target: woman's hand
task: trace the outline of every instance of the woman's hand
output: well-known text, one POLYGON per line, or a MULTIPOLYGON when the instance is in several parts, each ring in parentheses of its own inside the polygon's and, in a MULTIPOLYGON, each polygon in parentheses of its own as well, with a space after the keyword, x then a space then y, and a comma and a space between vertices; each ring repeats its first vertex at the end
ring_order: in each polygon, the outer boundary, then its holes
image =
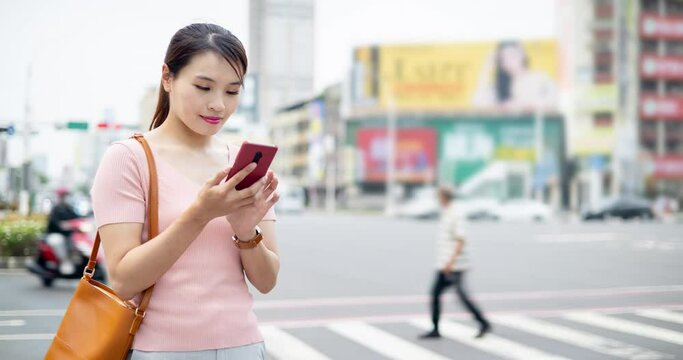
POLYGON ((227 175, 231 168, 227 168, 220 171, 206 182, 200 191, 194 204, 195 209, 197 214, 197 218, 207 222, 217 217, 229 214, 244 206, 250 205, 254 202, 254 198, 248 190, 252 188, 250 188, 239 191, 235 189, 236 185, 244 179, 250 173, 256 168, 256 163, 251 163, 228 180, 222 183, 221 182, 227 175))
POLYGON ((276 191, 279 182, 278 179, 270 169, 265 177, 261 179, 248 188, 237 192, 244 193, 246 199, 244 205, 240 207, 236 210, 227 214, 226 218, 230 223, 236 235, 239 239, 249 240, 255 236, 254 228, 260 223, 268 211, 279 199, 279 195, 276 191))

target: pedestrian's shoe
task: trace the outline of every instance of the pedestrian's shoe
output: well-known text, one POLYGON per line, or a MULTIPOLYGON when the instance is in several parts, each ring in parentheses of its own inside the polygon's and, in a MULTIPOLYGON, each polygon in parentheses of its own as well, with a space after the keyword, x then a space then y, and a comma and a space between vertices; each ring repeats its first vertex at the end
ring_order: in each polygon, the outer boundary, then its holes
POLYGON ((476 339, 482 338, 488 333, 491 331, 491 325, 488 323, 481 325, 479 332, 475 337, 476 339))
POLYGON ((438 330, 432 330, 432 331, 419 335, 419 339, 436 339, 441 337, 441 336, 438 330))

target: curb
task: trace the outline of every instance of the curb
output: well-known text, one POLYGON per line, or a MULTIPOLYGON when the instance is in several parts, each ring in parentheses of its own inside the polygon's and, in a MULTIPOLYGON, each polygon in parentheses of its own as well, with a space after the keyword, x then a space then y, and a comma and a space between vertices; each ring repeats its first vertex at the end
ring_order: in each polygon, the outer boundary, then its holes
POLYGON ((11 256, 9 257, 0 257, 0 269, 23 269, 30 262, 31 256, 11 256))

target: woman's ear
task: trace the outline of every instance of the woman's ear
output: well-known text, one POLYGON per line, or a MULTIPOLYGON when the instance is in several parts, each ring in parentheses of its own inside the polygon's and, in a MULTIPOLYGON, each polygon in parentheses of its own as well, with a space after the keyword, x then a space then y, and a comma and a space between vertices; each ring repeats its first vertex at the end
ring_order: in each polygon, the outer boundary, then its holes
POLYGON ((165 62, 162 66, 162 73, 161 82, 163 87, 166 92, 170 92, 171 88, 172 78, 173 78, 169 68, 165 62))

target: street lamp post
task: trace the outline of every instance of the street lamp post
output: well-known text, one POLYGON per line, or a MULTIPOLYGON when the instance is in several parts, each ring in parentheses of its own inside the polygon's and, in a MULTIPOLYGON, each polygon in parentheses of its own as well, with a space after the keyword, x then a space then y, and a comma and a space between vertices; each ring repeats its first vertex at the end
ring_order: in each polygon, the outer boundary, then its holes
POLYGON ((385 215, 390 216, 395 216, 396 212, 396 201, 395 197, 396 187, 396 173, 395 169, 396 151, 396 107, 393 89, 390 84, 385 88, 388 88, 387 125, 387 137, 386 144, 387 148, 385 188, 386 188, 385 207, 385 215))

